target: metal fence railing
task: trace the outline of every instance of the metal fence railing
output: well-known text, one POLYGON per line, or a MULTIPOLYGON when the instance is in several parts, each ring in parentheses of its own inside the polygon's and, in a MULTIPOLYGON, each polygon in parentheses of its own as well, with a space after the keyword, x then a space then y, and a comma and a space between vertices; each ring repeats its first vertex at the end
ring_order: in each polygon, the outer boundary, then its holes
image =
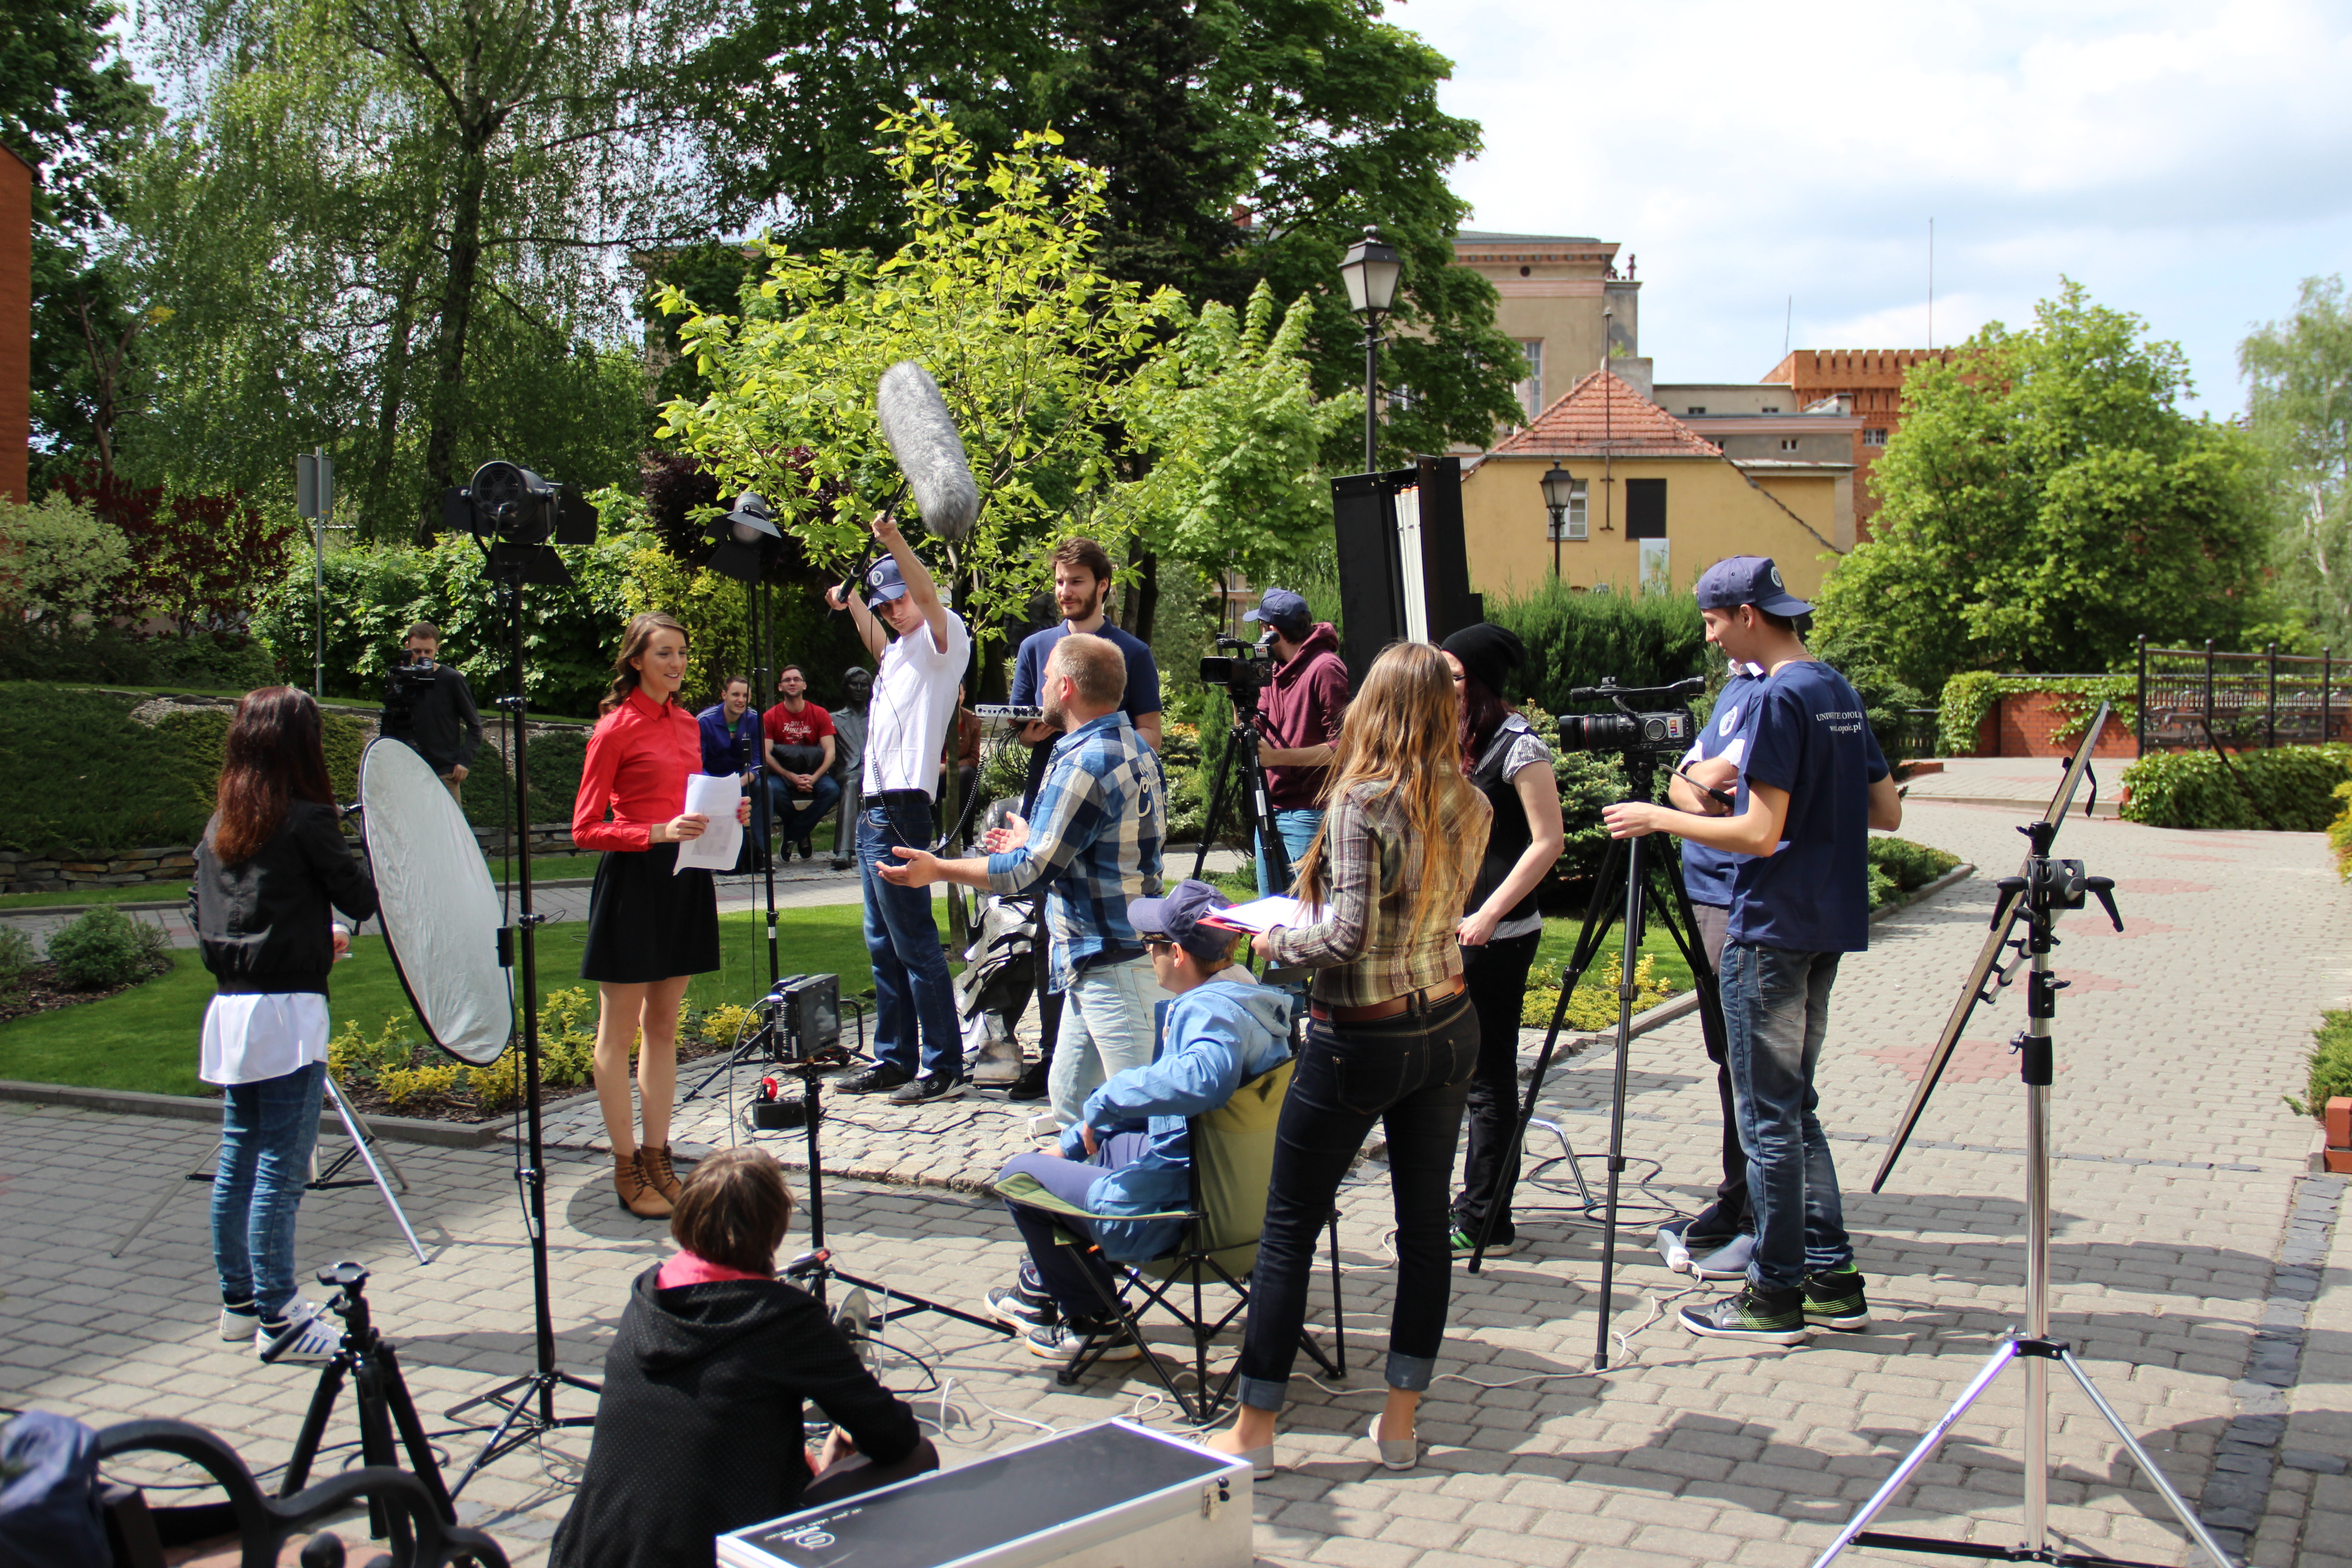
POLYGON ((2240 750, 2352 739, 2352 689, 2328 649, 2315 657, 2279 654, 2274 644, 2263 653, 2218 653, 2210 638, 2202 649, 2153 648, 2143 636, 2138 642, 2137 737, 2142 755, 2153 749, 2195 749, 2215 744, 2240 750))
POLYGON ((1927 759, 1939 755, 1939 710, 1934 707, 1897 709, 1894 724, 1883 728, 1877 734, 1884 755, 1890 762, 1927 759))

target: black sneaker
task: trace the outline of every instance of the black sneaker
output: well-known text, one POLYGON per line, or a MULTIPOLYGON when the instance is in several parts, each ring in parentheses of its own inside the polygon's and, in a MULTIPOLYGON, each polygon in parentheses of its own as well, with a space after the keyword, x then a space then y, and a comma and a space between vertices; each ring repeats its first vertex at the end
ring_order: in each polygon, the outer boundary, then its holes
POLYGON ((852 863, 847 857, 836 855, 831 858, 829 865, 831 869, 837 871, 848 870, 852 863))
POLYGON ((1073 1319, 1065 1322, 1032 1329, 1024 1339, 1030 1352, 1044 1359, 1067 1360, 1092 1342, 1099 1352, 1099 1361, 1122 1362, 1140 1359, 1142 1348, 1118 1320, 1107 1318, 1094 1319, 1073 1319))
MULTIPOLYGON (((1477 1252, 1475 1230, 1457 1225, 1450 1233, 1449 1243, 1453 1258, 1463 1258, 1473 1257, 1477 1252)), ((1506 1234, 1490 1239, 1486 1248, 1485 1257, 1498 1258, 1510 1256, 1518 1249, 1518 1242, 1514 1235, 1506 1234)))
POLYGON ((1034 1101, 1047 1097, 1049 1063, 1041 1059, 1026 1067, 1020 1077, 1006 1089, 1006 1099, 1016 1101, 1034 1101))
POLYGON ((903 1106, 919 1105, 961 1098, 968 1085, 962 1079, 926 1078, 919 1077, 900 1084, 891 1094, 888 1104, 903 1106))
POLYGON ((1734 1296, 1703 1306, 1685 1306, 1679 1310, 1680 1321, 1688 1331, 1703 1336, 1740 1339, 1783 1345, 1802 1344, 1809 1336, 1801 1289, 1796 1288, 1762 1292, 1749 1283, 1734 1296))
POLYGON ((985 1294, 985 1309, 990 1315, 1024 1333, 1032 1330, 1057 1326, 1060 1315, 1056 1305, 1049 1296, 1032 1292, 1021 1285, 992 1289, 985 1294))
POLYGON ((864 1095, 897 1090, 913 1081, 912 1076, 888 1065, 877 1065, 836 1084, 835 1091, 839 1093, 864 1095))
POLYGON ((812 860, 815 858, 811 838, 803 838, 798 843, 797 849, 800 857, 803 861, 812 860))
POLYGON ((1842 1269, 1806 1276, 1802 1285, 1802 1311, 1805 1321, 1811 1326, 1845 1332, 1862 1332, 1870 1327, 1871 1318, 1864 1292, 1864 1277, 1850 1265, 1842 1269))

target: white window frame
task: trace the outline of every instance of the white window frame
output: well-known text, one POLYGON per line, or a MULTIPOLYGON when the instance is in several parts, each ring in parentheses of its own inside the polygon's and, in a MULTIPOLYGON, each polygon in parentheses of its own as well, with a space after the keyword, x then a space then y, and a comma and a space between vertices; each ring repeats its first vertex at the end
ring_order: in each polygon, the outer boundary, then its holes
POLYGON ((1528 362, 1531 374, 1515 388, 1530 424, 1545 408, 1543 353, 1544 339, 1519 340, 1517 344, 1528 362))

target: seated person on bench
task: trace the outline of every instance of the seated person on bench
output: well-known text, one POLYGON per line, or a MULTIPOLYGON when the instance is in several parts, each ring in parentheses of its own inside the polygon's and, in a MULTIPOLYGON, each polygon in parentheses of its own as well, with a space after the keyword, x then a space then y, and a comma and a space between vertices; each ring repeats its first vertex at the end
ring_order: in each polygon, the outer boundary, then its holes
POLYGON ((715 1536, 937 1468, 939 1457, 908 1407, 881 1387, 813 1296, 775 1277, 774 1256, 793 1206, 781 1166, 765 1152, 744 1146, 713 1152, 688 1174, 671 1219, 672 1234, 683 1251, 635 1278, 605 1365, 590 1454, 573 1503, 553 1538, 551 1568, 669 1568, 716 1563, 715 1536), (814 1401, 835 1426, 823 1455, 813 1459, 804 1448, 803 1400, 814 1401))
MULTIPOLYGON (((1185 1209, 1190 1200, 1190 1118, 1222 1107, 1244 1082, 1287 1060, 1290 997, 1232 964, 1238 933, 1200 922, 1230 903, 1204 882, 1186 879, 1162 898, 1129 900, 1128 919, 1146 942, 1157 979, 1177 999, 1166 1004, 1154 1061, 1116 1074, 1088 1096, 1077 1123, 1063 1131, 1061 1152, 1024 1153, 1005 1166, 999 1179, 1025 1173, 1058 1197, 1098 1214, 1150 1214, 1185 1209)), ((1055 1224, 1038 1210, 1007 1204, 1028 1247, 1015 1284, 989 1291, 987 1310, 1024 1334, 1032 1352, 1055 1359, 1075 1352, 1088 1338, 1109 1342, 1103 1359, 1132 1360, 1142 1352, 1107 1310, 1087 1271, 1111 1289, 1110 1274, 1090 1252, 1055 1241, 1055 1224)), ((1113 1260, 1141 1263, 1164 1254, 1180 1238, 1181 1221, 1077 1222, 1113 1260)))

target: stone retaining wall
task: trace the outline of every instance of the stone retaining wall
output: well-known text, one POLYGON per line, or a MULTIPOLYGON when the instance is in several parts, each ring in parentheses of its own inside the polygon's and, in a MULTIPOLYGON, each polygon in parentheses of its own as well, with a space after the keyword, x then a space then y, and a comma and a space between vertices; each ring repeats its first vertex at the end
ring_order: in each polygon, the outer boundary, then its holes
MULTIPOLYGON (((115 857, 94 858, 67 848, 37 852, 0 850, 0 894, 76 891, 152 883, 174 892, 190 881, 194 870, 194 846, 142 847, 115 857)), ((568 822, 532 824, 528 833, 534 855, 572 853, 573 848, 568 822)), ((487 856, 496 857, 506 851, 505 835, 496 827, 473 829, 487 856)))

